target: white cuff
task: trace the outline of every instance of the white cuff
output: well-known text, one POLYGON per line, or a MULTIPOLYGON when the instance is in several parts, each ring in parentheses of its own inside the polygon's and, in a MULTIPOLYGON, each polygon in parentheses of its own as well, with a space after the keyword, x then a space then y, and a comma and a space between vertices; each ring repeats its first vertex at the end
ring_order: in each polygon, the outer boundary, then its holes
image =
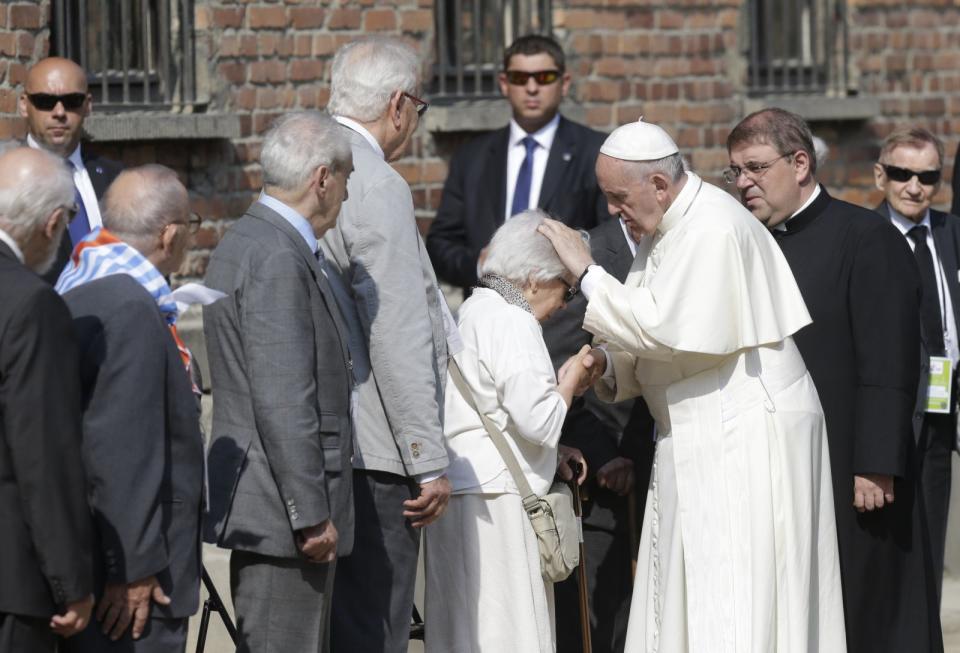
POLYGON ((442 470, 437 470, 420 474, 412 476, 419 486, 436 480, 445 475, 446 469, 440 469, 442 470))
POLYGON ((614 371, 610 356, 604 343, 596 347, 602 351, 603 351, 605 358, 605 368, 603 373, 601 379, 610 381, 614 379, 614 371))
POLYGON ((584 276, 580 284, 580 290, 588 301, 593 291, 601 278, 600 275, 603 271, 603 268, 598 264, 591 264, 588 268, 587 272, 584 276))

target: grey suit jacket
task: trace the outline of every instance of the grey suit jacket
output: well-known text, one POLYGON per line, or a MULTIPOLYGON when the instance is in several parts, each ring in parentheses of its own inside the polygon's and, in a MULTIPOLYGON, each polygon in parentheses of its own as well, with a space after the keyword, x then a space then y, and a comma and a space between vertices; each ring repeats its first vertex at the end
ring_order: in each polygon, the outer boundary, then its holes
POLYGON ((322 247, 350 290, 362 330, 362 343, 369 353, 370 369, 365 375, 361 370, 359 414, 357 418, 355 467, 407 475, 426 473, 444 469, 448 463, 442 428, 443 391, 446 377, 447 351, 440 295, 430 260, 416 225, 412 196, 405 180, 375 152, 361 135, 345 127, 350 134, 354 168, 348 183, 349 198, 343 205, 336 227, 324 235, 322 247))
POLYGON ((88 494, 95 525, 94 576, 98 601, 105 582, 129 583, 154 574, 171 600, 170 606, 153 605, 156 615, 169 618, 184 618, 193 615, 199 606, 200 564, 200 531, 203 479, 203 441, 199 426, 199 408, 176 344, 153 298, 131 276, 114 274, 81 286, 63 296, 72 314, 79 345, 83 406, 82 454, 89 487, 88 494))
POLYGON ((204 309, 204 331, 208 349, 214 405, 212 440, 208 454, 210 509, 205 539, 222 547, 284 558, 299 558, 295 532, 331 519, 339 532, 338 555, 349 555, 354 537, 351 479, 350 358, 342 321, 330 288, 314 256, 297 230, 270 208, 255 202, 244 216, 228 230, 212 255, 205 284, 228 295, 204 309))

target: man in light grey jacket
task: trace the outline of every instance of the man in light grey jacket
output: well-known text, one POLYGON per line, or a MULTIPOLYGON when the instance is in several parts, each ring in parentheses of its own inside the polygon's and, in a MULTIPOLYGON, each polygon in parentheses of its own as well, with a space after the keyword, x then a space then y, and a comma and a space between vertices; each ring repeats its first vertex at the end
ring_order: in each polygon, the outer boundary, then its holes
POLYGON ((315 653, 326 650, 336 556, 350 553, 353 537, 351 407, 353 384, 346 330, 327 278, 327 269, 316 242, 336 221, 351 168, 350 147, 339 125, 321 112, 302 112, 281 117, 266 134, 261 155, 265 187, 259 199, 225 235, 212 255, 206 278, 207 285, 227 295, 204 310, 204 328, 209 356, 214 400, 213 432, 209 455, 210 508, 205 538, 232 551, 230 562, 231 588, 241 640, 238 651, 261 653, 315 653))
POLYGON ((359 384, 359 403, 355 430, 354 494, 356 537, 352 556, 340 561, 334 591, 332 650, 347 653, 358 651, 406 652, 420 538, 419 528, 438 518, 445 508, 451 489, 445 474, 447 458, 442 429, 443 390, 447 361, 443 302, 426 249, 417 228, 410 188, 388 162, 401 157, 427 105, 418 99, 419 63, 410 47, 391 39, 375 36, 350 43, 338 50, 333 63, 329 109, 351 140, 354 168, 338 224, 323 237, 322 247, 341 278, 330 279, 349 327, 355 379, 359 384))

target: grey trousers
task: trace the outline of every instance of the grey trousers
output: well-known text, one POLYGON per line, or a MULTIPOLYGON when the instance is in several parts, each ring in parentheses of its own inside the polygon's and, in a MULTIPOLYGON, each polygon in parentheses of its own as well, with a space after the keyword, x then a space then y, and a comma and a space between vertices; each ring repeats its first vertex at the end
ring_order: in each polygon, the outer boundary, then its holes
POLYGON ((134 640, 129 627, 120 639, 113 641, 102 633, 101 625, 94 616, 86 629, 77 635, 68 639, 62 644, 60 650, 69 653, 183 653, 186 647, 188 619, 156 618, 152 617, 148 620, 140 639, 134 640))
POLYGON ((31 653, 55 653, 57 644, 57 638, 49 627, 49 619, 22 616, 0 612, 0 651, 4 652, 31 653))
POLYGON ((420 534, 403 515, 403 501, 419 496, 419 488, 411 479, 384 472, 355 469, 353 476, 355 516, 355 538, 352 554, 339 560, 334 592, 331 639, 333 653, 406 653, 408 646, 420 540, 420 534))
POLYGON ((276 558, 243 551, 232 551, 230 559, 230 581, 240 643, 237 649, 238 653, 319 653, 328 651, 330 606, 336 563, 318 564, 302 559, 276 558))

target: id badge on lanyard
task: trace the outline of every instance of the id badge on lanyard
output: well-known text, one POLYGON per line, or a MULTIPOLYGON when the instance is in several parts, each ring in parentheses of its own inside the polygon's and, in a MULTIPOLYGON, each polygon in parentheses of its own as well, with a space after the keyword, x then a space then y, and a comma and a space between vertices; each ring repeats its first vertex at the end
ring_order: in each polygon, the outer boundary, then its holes
POLYGON ((946 357, 931 356, 929 360, 929 382, 927 396, 926 412, 931 413, 948 414, 950 410, 950 403, 954 369, 951 359, 946 357))

